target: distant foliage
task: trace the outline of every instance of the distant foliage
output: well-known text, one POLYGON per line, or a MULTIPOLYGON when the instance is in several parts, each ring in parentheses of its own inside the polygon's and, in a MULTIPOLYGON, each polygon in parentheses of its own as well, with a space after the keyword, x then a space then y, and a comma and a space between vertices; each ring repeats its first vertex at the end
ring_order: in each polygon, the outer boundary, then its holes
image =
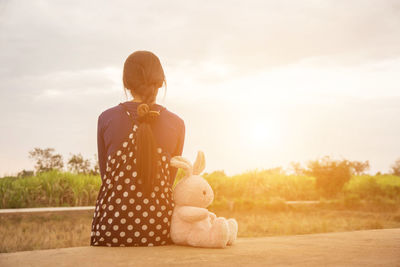
POLYGON ((321 193, 323 195, 327 197, 332 197, 338 194, 342 189, 345 184, 349 181, 352 176, 352 166, 350 161, 346 160, 334 160, 329 157, 330 156, 326 156, 314 161, 309 161, 308 166, 307 173, 312 176, 316 177, 316 187, 321 193))
POLYGON ((101 185, 101 180, 99 176, 76 174, 54 170, 52 171, 42 172, 35 176, 19 178, 4 178, 0 179, 0 208, 15 208, 38 207, 67 206, 81 206, 94 205, 101 185))
POLYGON ((368 160, 363 162, 361 161, 350 161, 350 165, 352 169, 354 174, 356 175, 360 175, 365 174, 365 173, 368 169, 369 171, 370 165, 368 160))
POLYGON ((393 175, 400 176, 400 159, 399 159, 395 161, 395 163, 391 166, 392 172, 393 175))
POLYGON ((62 169, 64 165, 62 155, 58 154, 54 154, 55 151, 54 148, 48 148, 44 149, 38 148, 33 148, 35 149, 29 152, 29 156, 30 158, 35 160, 36 161, 35 168, 37 173, 45 172, 53 170, 60 170, 62 169))
POLYGON ((91 165, 90 160, 86 159, 84 159, 82 155, 79 153, 80 154, 72 155, 72 157, 68 160, 67 167, 68 165, 68 170, 74 173, 79 174, 86 174, 90 173, 91 170, 90 169, 91 165))

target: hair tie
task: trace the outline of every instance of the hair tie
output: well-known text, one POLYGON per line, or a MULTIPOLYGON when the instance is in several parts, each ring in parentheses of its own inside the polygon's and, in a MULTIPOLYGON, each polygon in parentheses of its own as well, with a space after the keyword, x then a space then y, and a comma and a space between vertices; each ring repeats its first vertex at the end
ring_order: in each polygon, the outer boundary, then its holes
POLYGON ((139 105, 137 109, 138 115, 138 121, 141 123, 149 123, 154 122, 156 118, 160 115, 160 112, 158 111, 150 110, 149 106, 145 103, 143 103, 139 105))

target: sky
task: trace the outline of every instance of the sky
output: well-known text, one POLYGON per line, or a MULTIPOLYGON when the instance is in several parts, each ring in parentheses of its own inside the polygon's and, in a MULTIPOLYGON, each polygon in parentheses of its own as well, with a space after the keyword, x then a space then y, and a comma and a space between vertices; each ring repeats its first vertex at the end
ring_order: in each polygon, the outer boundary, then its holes
POLYGON ((206 158, 206 172, 222 170, 231 175, 251 170, 278 167, 289 168, 290 162, 306 163, 326 155, 334 158, 364 161, 369 160, 372 172, 388 172, 400 153, 400 1, 371 1, 253 1, 195 1, 108 1, 0 0, 0 176, 15 174, 23 169, 33 170, 34 163, 27 155, 34 147, 50 148, 63 155, 65 163, 73 154, 82 153, 84 157, 94 160, 97 149, 97 119, 101 112, 131 98, 125 96, 122 83, 122 67, 127 56, 137 50, 150 50, 160 58, 167 78, 166 97, 160 89, 159 103, 185 120, 186 134, 183 156, 193 161, 198 150, 204 151, 206 158))

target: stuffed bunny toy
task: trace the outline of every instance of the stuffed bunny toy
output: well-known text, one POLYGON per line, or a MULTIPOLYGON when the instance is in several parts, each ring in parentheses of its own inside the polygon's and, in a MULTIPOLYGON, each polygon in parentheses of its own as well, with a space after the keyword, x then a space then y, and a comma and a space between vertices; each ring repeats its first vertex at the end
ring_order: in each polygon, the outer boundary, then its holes
POLYGON ((175 167, 184 169, 186 174, 184 178, 178 182, 173 192, 174 204, 175 204, 171 221, 170 235, 173 242, 179 245, 188 245, 198 247, 206 247, 223 248, 234 243, 237 237, 238 225, 235 219, 226 219, 222 217, 217 217, 214 213, 210 212, 206 209, 212 202, 214 198, 214 194, 212 188, 204 178, 199 175, 205 169, 205 160, 203 152, 199 151, 194 166, 186 159, 180 156, 176 156, 171 159, 170 165, 175 167))

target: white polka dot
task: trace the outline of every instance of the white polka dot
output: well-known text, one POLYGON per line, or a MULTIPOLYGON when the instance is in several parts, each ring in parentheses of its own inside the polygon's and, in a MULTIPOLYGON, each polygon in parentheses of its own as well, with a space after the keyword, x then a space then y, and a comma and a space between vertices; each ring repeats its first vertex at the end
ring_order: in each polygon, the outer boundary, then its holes
POLYGON ((129 212, 128 215, 129 217, 133 217, 133 212, 129 212))
POLYGON ((126 222, 126 220, 127 219, 123 218, 120 220, 121 224, 125 224, 126 222))
MULTIPOLYGON (((115 159, 111 159, 111 163, 114 164, 115 163, 115 159)), ((113 174, 112 173, 112 175, 113 175, 113 174)))
POLYGON ((168 188, 165 188, 164 191, 166 194, 168 192, 168 188))
POLYGON ((133 177, 136 177, 137 176, 137 172, 135 170, 132 174, 133 177))
POLYGON ((108 221, 109 224, 111 224, 113 220, 112 218, 109 218, 108 221))
POLYGON ((152 199, 153 198, 155 197, 155 193, 153 191, 151 194, 152 199))
POLYGON ((159 202, 159 199, 156 199, 156 203, 158 206, 159 202))
POLYGON ((162 241, 161 243, 162 245, 166 244, 166 241, 162 241))
POLYGON ((123 237, 125 236, 125 232, 120 232, 120 236, 123 237))
POLYGON ((124 174, 124 172, 122 171, 120 171, 119 175, 121 178, 124 174))
POLYGON ((119 217, 119 215, 120 215, 118 211, 117 210, 114 214, 115 217, 119 217))
POLYGON ((164 234, 164 236, 167 232, 166 228, 165 230, 163 230, 162 234, 164 234))
POLYGON ((136 159, 135 157, 133 161, 134 163, 135 165, 136 163, 136 159))
POLYGON ((111 236, 111 232, 106 232, 106 236, 109 236, 107 237, 111 236))
POLYGON ((161 153, 162 151, 161 147, 160 149, 159 147, 157 150, 158 153, 161 153))
POLYGON ((129 142, 124 142, 123 145, 123 147, 127 147, 128 143, 129 142))
POLYGON ((103 224, 101 227, 102 230, 105 230, 106 228, 105 224, 104 226, 103 224))
POLYGON ((126 161, 126 157, 128 157, 124 154, 121 156, 122 160, 126 161))
POLYGON ((133 204, 134 203, 134 199, 132 197, 129 201, 130 204, 133 204))
POLYGON ((159 187, 157 186, 153 189, 157 192, 159 191, 159 187))
POLYGON ((121 203, 121 199, 119 198, 117 198, 116 201, 117 204, 120 204, 121 203))
POLYGON ((125 191, 123 194, 124 197, 127 197, 128 196, 128 192, 125 191))
POLYGON ((168 222, 168 218, 166 217, 163 219, 164 223, 167 223, 168 222))
POLYGON ((142 225, 142 230, 147 230, 148 226, 147 228, 147 225, 142 225))
POLYGON ((161 195, 161 198, 165 198, 165 196, 163 192, 161 195))
POLYGON ((142 217, 147 217, 148 215, 149 214, 145 211, 145 213, 144 211, 142 215, 144 216, 142 217))
POLYGON ((110 243, 106 243, 107 246, 110 247, 111 247, 111 244, 110 243))
POLYGON ((110 205, 109 208, 110 211, 114 209, 114 206, 112 205, 110 205))
POLYGON ((114 225, 113 228, 114 231, 116 231, 120 228, 119 227, 118 225, 114 225))
POLYGON ((133 225, 128 225, 127 229, 130 230, 134 229, 133 228, 133 225))
POLYGON ((152 231, 150 231, 149 234, 150 237, 154 236, 154 232, 152 231))
POLYGON ((126 168, 127 170, 131 170, 131 165, 127 165, 126 168))
POLYGON ((135 237, 139 237, 140 236, 140 232, 137 231, 134 233, 135 237))
POLYGON ((132 243, 133 239, 131 238, 127 238, 127 243, 132 243))
POLYGON ((144 204, 148 204, 149 202, 149 201, 146 197, 143 201, 144 204))
POLYGON ((116 168, 117 170, 119 168, 120 164, 121 163, 117 163, 116 168))
POLYGON ((139 224, 141 220, 138 218, 136 218, 135 221, 136 224, 139 224))
POLYGON ((136 185, 131 185, 130 190, 133 191, 134 191, 136 187, 134 186, 136 185))
POLYGON ((102 209, 105 209, 106 208, 106 204, 103 204, 102 207, 102 209))
POLYGON ((166 160, 166 156, 162 156, 162 161, 165 161, 166 160))
POLYGON ((142 196, 142 192, 137 192, 137 196, 140 197, 142 196))
POLYGON ((114 197, 115 196, 115 192, 112 192, 111 197, 114 197))
POLYGON ((157 241, 160 241, 161 238, 158 236, 154 239, 157 241))
POLYGON ((154 246, 153 243, 149 243, 148 246, 149 247, 150 247, 154 246))
POLYGON ((109 180, 108 178, 106 181, 106 184, 110 184, 111 182, 110 178, 109 180))
POLYGON ((150 208, 151 211, 154 211, 155 210, 155 206, 153 205, 151 205, 150 208))
POLYGON ((122 189, 122 185, 118 185, 117 188, 117 190, 121 190, 122 189))
POLYGON ((117 238, 113 238, 112 241, 113 243, 117 243, 118 241, 118 239, 117 238))
POLYGON ((118 150, 117 152, 117 156, 121 155, 121 150, 118 150))
POLYGON ((172 214, 172 210, 169 210, 168 213, 168 215, 171 215, 172 214))
POLYGON ((159 223, 156 227, 157 230, 160 230, 161 229, 161 225, 159 223))
POLYGON ((133 133, 130 133, 129 138, 132 139, 133 137, 133 133))
POLYGON ((162 179, 161 184, 163 187, 165 183, 162 179))
POLYGON ((162 210, 165 210, 166 208, 165 204, 164 206, 163 204, 161 207, 162 210))
POLYGON ((161 212, 157 212, 157 217, 161 217, 162 215, 162 213, 161 212))
POLYGON ((150 218, 149 222, 152 224, 156 221, 154 220, 156 219, 150 218))
POLYGON ((127 178, 124 180, 127 185, 130 181, 130 180, 131 179, 127 178))
POLYGON ((142 243, 145 243, 147 240, 144 236, 141 240, 142 243))
POLYGON ((137 211, 141 210, 141 206, 139 205, 138 205, 136 206, 136 210, 139 210, 137 211))

